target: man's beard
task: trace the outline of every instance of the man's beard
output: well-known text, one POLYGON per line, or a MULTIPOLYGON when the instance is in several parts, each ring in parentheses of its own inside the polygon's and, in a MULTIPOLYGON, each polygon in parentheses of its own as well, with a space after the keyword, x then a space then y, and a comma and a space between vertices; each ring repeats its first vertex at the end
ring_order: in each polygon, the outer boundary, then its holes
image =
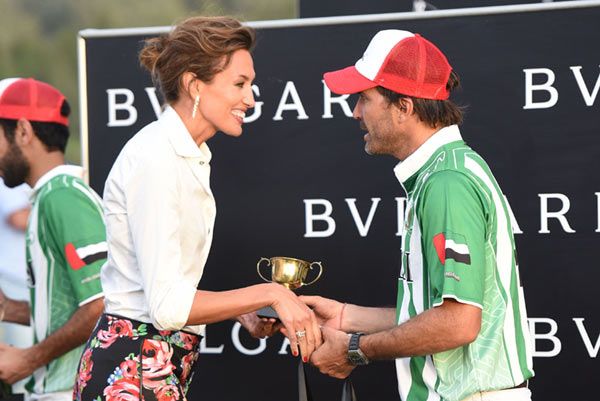
POLYGON ((13 188, 24 183, 27 176, 29 175, 30 167, 20 149, 16 144, 13 144, 5 156, 0 162, 0 173, 3 177, 4 183, 8 188, 13 188))
MULTIPOLYGON (((364 136, 365 135, 369 134, 369 130, 363 121, 360 121, 359 124, 361 130, 365 132, 364 136)), ((371 149, 370 151, 369 148, 369 144, 367 143, 364 144, 364 149, 366 153, 372 156, 374 154, 371 149)))

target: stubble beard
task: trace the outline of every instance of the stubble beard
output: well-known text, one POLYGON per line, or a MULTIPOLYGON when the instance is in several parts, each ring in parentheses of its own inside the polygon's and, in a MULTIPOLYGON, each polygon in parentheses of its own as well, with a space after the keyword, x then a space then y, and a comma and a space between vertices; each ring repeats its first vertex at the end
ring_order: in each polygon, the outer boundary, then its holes
POLYGON ((388 154, 386 147, 387 143, 381 138, 376 136, 369 132, 369 140, 367 140, 365 144, 364 149, 367 154, 371 156, 384 155, 388 154))
POLYGON ((365 130, 369 137, 365 144, 364 149, 367 154, 371 156, 382 155, 392 155, 395 145, 385 126, 377 125, 378 132, 375 132, 374 128, 368 128, 362 120, 360 126, 364 130, 365 130))
MULTIPOLYGON (((370 143, 373 143, 366 140, 364 145, 364 149, 367 154, 371 156, 375 155, 376 153, 371 150, 373 149, 370 149, 370 143)), ((372 137, 370 131, 363 121, 360 121, 360 127, 362 131, 366 131, 364 135, 369 135, 369 137, 372 137)))

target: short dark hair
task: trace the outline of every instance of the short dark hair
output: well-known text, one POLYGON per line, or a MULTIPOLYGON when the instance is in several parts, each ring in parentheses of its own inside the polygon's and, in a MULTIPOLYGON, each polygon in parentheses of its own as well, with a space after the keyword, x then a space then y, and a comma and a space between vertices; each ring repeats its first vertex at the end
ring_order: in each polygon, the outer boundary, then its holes
MULTIPOLYGON (((70 133, 67 126, 57 123, 29 121, 35 134, 45 146, 48 151, 54 151, 59 150, 64 154, 70 133)), ((9 119, 0 119, 0 124, 2 127, 9 142, 14 144, 14 137, 17 124, 17 120, 9 119)), ((71 109, 67 100, 65 99, 61 107, 61 115, 67 117, 70 115, 71 109)))
MULTIPOLYGON (((377 89, 380 94, 385 97, 390 104, 398 103, 402 99, 411 99, 414 105, 414 112, 421 121, 433 128, 440 126, 448 126, 456 124, 461 124, 463 120, 464 107, 457 105, 450 100, 433 100, 420 98, 404 95, 382 87, 378 85, 377 89)), ((449 92, 460 87, 460 80, 457 74, 452 70, 446 86, 449 92)))

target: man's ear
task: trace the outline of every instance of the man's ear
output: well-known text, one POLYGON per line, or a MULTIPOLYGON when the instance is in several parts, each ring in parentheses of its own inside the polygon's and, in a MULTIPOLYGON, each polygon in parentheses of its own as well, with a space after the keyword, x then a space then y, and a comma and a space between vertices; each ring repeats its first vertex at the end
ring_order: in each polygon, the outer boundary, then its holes
POLYGON ((15 141, 21 146, 25 146, 31 144, 35 137, 34 131, 30 121, 24 118, 20 118, 17 122, 17 125, 15 129, 15 141))
POLYGON ((394 109, 397 117, 399 121, 404 121, 413 114, 414 110, 414 104, 411 98, 400 98, 397 102, 393 104, 394 109))

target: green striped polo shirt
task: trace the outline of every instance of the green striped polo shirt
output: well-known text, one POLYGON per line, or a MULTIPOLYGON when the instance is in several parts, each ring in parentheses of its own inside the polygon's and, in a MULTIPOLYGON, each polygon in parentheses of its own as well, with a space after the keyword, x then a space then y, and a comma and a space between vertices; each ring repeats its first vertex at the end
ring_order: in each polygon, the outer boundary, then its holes
MULTIPOLYGON (((100 280, 100 269, 106 260, 107 250, 105 229, 100 198, 76 174, 81 170, 75 166, 62 165, 53 169, 40 178, 34 187, 32 211, 29 220, 26 239, 26 252, 30 289, 31 311, 36 345, 65 324, 79 307, 102 296, 100 280)), ((84 345, 70 351, 35 371, 26 387, 31 392, 38 394, 69 390, 73 387, 80 357, 84 345)))
POLYGON ((397 359, 396 364, 399 389, 402 401, 459 401, 477 392, 511 388, 532 377, 532 345, 529 334, 523 293, 519 277, 515 246, 508 204, 486 162, 462 140, 458 127, 454 125, 442 129, 429 138, 421 147, 395 168, 396 175, 408 195, 402 241, 402 270, 398 285, 397 320, 399 324, 430 308, 441 305, 445 299, 451 299, 483 309, 480 333, 473 343, 432 355, 397 359))

